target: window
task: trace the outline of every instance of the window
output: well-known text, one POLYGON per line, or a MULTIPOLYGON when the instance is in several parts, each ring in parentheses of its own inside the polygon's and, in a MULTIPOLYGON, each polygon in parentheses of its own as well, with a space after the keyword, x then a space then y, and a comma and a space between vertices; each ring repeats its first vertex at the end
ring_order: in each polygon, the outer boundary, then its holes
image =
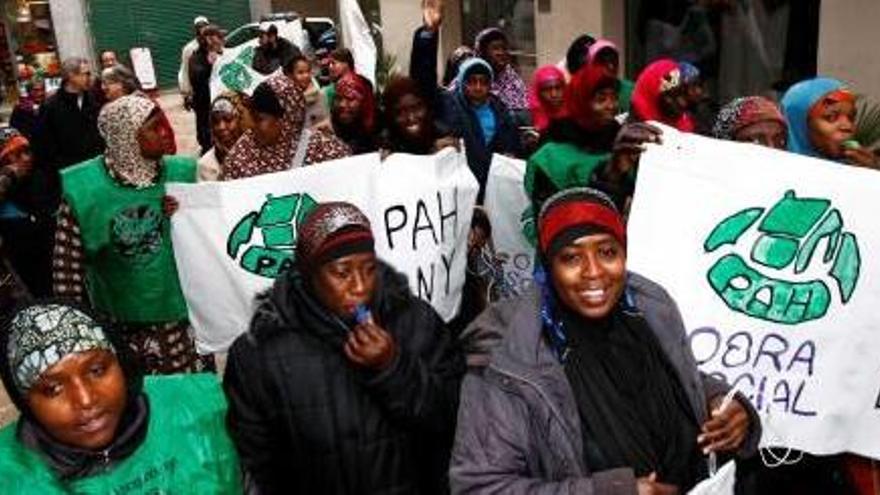
POLYGON ((523 78, 529 80, 537 64, 535 33, 534 0, 462 0, 462 23, 463 43, 472 46, 475 38, 479 32, 488 27, 499 27, 506 33, 510 42, 510 49, 514 64, 523 78))

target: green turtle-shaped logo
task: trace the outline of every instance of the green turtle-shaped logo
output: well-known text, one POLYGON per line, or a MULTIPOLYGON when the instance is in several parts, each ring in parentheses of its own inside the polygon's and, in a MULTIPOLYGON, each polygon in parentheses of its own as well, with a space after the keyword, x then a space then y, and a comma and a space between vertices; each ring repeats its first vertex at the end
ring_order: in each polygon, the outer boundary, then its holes
POLYGON ((252 46, 248 46, 241 51, 232 61, 222 66, 219 71, 219 76, 224 85, 231 90, 238 92, 244 92, 253 84, 254 78, 250 72, 250 68, 255 54, 255 48, 252 46))
POLYGON ((293 264, 297 227, 318 204, 310 195, 304 193, 277 197, 269 195, 259 212, 251 212, 244 216, 232 230, 227 240, 227 254, 233 259, 238 261, 241 268, 256 275, 268 278, 275 278, 293 264), (249 245, 256 230, 260 231, 262 238, 262 245, 249 245))
POLYGON ((857 237, 852 233, 844 231, 843 218, 839 210, 832 208, 831 200, 816 198, 798 198, 793 191, 787 191, 783 198, 767 211, 762 207, 748 208, 726 218, 715 227, 704 243, 706 253, 716 252, 724 245, 732 246, 735 251, 741 238, 760 220, 757 226, 757 241, 752 245, 749 259, 754 265, 735 252, 726 254, 716 261, 707 274, 709 284, 719 297, 733 310, 763 320, 792 325, 821 318, 826 315, 832 301, 832 291, 824 276, 816 277, 816 264, 836 282, 836 291, 842 304, 848 304, 856 290, 861 263, 857 237), (815 255, 823 240, 825 248, 821 257, 815 255))
POLYGON ((158 253, 162 245, 163 216, 159 210, 148 205, 140 204, 123 209, 112 218, 110 225, 110 237, 115 248, 118 253, 136 263, 146 262, 158 253))

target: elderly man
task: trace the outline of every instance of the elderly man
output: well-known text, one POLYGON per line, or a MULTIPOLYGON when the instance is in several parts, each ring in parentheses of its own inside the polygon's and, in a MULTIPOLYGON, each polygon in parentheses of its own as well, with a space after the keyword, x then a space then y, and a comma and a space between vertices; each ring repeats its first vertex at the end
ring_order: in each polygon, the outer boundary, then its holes
POLYGON ((102 70, 114 67, 114 66, 119 64, 118 58, 116 52, 111 50, 107 50, 102 52, 100 56, 101 66, 102 70))
POLYGON ((37 153, 37 167, 45 174, 47 183, 45 190, 44 206, 49 209, 57 208, 60 199, 60 184, 59 171, 66 167, 94 157, 102 153, 104 148, 104 143, 97 129, 97 117, 100 109, 90 91, 92 83, 91 66, 85 58, 73 57, 64 61, 62 65, 62 87, 46 101, 41 110, 39 119, 35 132, 35 144, 34 148, 37 153))
POLYGON ((178 84, 180 92, 184 100, 184 106, 189 110, 192 104, 192 87, 190 83, 189 72, 189 63, 192 56, 199 48, 200 31, 211 22, 204 16, 199 16, 194 19, 193 24, 195 37, 191 40, 182 48, 181 55, 181 63, 178 75, 178 84))

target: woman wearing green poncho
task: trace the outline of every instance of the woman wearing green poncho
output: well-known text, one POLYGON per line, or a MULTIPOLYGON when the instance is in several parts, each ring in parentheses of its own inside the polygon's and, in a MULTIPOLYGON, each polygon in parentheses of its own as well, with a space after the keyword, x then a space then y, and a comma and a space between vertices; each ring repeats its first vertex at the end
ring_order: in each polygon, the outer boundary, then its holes
POLYGON ((145 96, 128 95, 106 104, 98 118, 98 128, 107 145, 105 154, 63 170, 61 174, 64 198, 58 217, 53 264, 54 291, 57 296, 84 301, 113 319, 115 331, 119 332, 144 370, 151 374, 165 374, 202 371, 213 366, 212 357, 199 357, 189 330, 187 307, 180 287, 170 236, 170 224, 167 214, 174 210, 165 198, 165 185, 169 182, 196 182, 196 160, 191 157, 168 155, 174 147, 172 133, 162 112, 154 102, 145 96))
POLYGON ((542 175, 559 190, 577 186, 586 186, 595 170, 609 159, 616 136, 621 127, 615 118, 618 112, 618 92, 620 83, 616 78, 608 76, 603 68, 589 64, 579 69, 568 86, 565 100, 568 117, 554 121, 543 136, 540 148, 528 161, 525 180, 525 186, 529 196, 533 197, 537 176, 542 175))
POLYGON ((241 493, 238 459, 224 427, 225 401, 216 377, 208 374, 141 378, 123 345, 118 345, 111 330, 82 308, 62 303, 36 303, 17 311, 0 334, 0 376, 9 395, 22 414, 21 419, 0 432, 0 490, 5 494, 108 494, 201 493, 222 494, 241 493))

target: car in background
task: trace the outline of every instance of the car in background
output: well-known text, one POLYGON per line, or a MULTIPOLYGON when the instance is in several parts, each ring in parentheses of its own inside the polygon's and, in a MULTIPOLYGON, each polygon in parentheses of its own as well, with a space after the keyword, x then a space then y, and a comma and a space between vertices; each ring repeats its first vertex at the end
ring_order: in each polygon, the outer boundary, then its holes
POLYGON ((336 24, 331 18, 323 17, 302 17, 294 12, 283 12, 269 14, 262 17, 260 21, 246 24, 232 30, 227 34, 225 48, 234 48, 259 37, 260 32, 259 27, 262 22, 270 22, 278 26, 279 33, 291 32, 284 28, 299 23, 307 36, 307 40, 290 39, 307 52, 319 48, 324 48, 331 50, 336 48, 336 24), (308 46, 302 46, 304 41, 308 43, 308 46))

